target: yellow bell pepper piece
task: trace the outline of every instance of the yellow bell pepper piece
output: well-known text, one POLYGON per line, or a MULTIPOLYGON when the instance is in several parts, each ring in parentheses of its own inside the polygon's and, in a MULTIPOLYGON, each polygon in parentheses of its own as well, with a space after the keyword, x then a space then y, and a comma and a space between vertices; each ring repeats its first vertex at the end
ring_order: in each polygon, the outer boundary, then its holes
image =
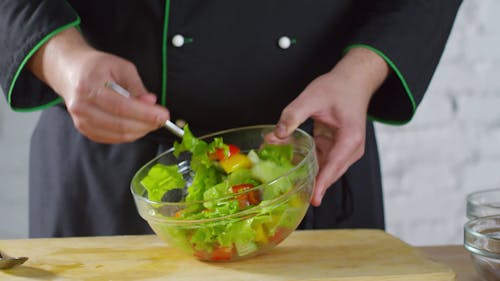
POLYGON ((267 235, 265 229, 264 231, 263 225, 257 225, 255 229, 255 240, 256 242, 266 244, 268 241, 267 235))
POLYGON ((298 195, 300 194, 295 194, 289 199, 288 203, 290 207, 294 207, 299 208, 304 205, 304 199, 303 199, 298 195))
POLYGON ((240 153, 232 155, 230 157, 219 161, 219 163, 226 173, 231 173, 236 170, 242 168, 249 168, 253 165, 252 164, 250 160, 246 155, 240 153))

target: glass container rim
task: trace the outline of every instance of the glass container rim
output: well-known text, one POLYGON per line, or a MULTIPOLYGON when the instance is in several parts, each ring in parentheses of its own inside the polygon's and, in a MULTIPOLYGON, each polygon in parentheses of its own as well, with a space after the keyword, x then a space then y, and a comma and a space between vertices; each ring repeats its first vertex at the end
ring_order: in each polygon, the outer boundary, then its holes
POLYGON ((498 188, 492 188, 482 189, 468 194, 466 197, 467 202, 473 203, 475 204, 478 202, 473 199, 476 199, 479 195, 489 194, 494 192, 498 192, 500 195, 500 188, 496 187, 498 188))

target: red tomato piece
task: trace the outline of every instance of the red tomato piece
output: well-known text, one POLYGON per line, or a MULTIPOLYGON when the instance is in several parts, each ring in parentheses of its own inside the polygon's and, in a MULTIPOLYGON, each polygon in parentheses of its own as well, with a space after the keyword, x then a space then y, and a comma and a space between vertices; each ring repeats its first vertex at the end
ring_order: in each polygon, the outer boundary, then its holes
MULTIPOLYGON (((258 205, 261 201, 260 195, 258 191, 254 190, 237 196, 238 202, 239 207, 242 209, 250 205, 258 205)), ((241 184, 233 186, 232 187, 232 191, 235 193, 243 192, 254 187, 254 185, 252 184, 241 184)))
POLYGON ((237 197, 238 201, 238 205, 240 209, 243 209, 247 207, 248 205, 249 207, 249 203, 248 199, 247 194, 242 194, 244 195, 238 195, 237 197))
POLYGON ((228 155, 225 155, 224 153, 224 149, 220 148, 218 148, 213 152, 209 154, 209 158, 213 160, 218 160, 218 161, 229 158, 232 155, 236 154, 240 152, 240 149, 236 146, 232 144, 228 144, 228 155))
POLYGON ((184 210, 180 210, 176 212, 175 211, 174 217, 178 218, 181 217, 182 217, 183 213, 184 210))
POLYGON ((194 251, 194 256, 198 258, 199 259, 204 260, 208 260, 210 259, 210 255, 207 252, 203 251, 196 251, 195 253, 194 251))
POLYGON ((231 259, 233 255, 234 252, 232 247, 219 247, 215 249, 214 249, 212 253, 211 260, 216 261, 226 261, 231 259))
POLYGON ((256 205, 260 204, 261 200, 261 198, 260 194, 257 190, 253 190, 247 194, 248 200, 248 201, 250 204, 251 205, 256 205))
POLYGON ((288 231, 288 229, 283 227, 278 227, 280 228, 276 229, 275 233, 273 236, 269 237, 269 241, 277 245, 278 244, 285 239, 286 235, 288 231))
POLYGON ((253 188, 254 186, 255 185, 248 183, 244 183, 246 184, 241 184, 235 185, 231 187, 233 192, 236 193, 249 189, 253 188))

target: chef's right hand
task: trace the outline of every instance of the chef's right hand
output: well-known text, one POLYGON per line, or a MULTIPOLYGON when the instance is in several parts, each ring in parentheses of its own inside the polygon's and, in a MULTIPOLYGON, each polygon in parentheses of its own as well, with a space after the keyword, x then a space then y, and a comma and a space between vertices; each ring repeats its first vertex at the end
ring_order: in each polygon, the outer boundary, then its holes
POLYGON ((168 110, 162 106, 156 105, 156 96, 148 92, 143 84, 135 66, 131 62, 119 57, 96 50, 88 45, 76 29, 72 28, 60 33, 52 38, 37 51, 28 63, 28 67, 36 76, 47 84, 58 94, 63 98, 76 128, 84 135, 94 141, 104 143, 120 143, 133 141, 156 129, 164 122, 170 118, 168 110), (109 81, 113 81, 125 88, 132 94, 134 98, 125 98, 104 85, 109 81))

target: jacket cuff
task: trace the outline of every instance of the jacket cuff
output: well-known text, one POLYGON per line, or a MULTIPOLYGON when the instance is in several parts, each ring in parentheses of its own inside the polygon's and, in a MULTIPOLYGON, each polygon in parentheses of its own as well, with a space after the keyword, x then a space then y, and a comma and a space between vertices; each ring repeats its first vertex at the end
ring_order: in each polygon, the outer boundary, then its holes
POLYGON ((357 30, 349 42, 346 50, 356 47, 364 47, 373 51, 383 58, 392 69, 391 73, 378 90, 374 94, 369 104, 368 113, 370 119, 390 124, 405 124, 411 120, 428 87, 443 52, 458 9, 462 0, 437 1, 417 0, 398 1, 386 0, 371 1, 365 0, 358 0, 358 12, 353 19, 357 30))
POLYGON ((0 23, 0 29, 11 27, 9 34, 1 35, 6 39, 5 58, 0 60, 0 66, 6 71, 0 74, 0 83, 11 108, 16 111, 32 111, 46 108, 62 101, 60 97, 56 94, 44 83, 38 79, 25 67, 30 58, 50 39, 64 30, 73 27, 77 27, 80 23, 80 18, 72 8, 64 1, 29 1, 25 3, 13 4, 9 1, 1 15, 7 16, 0 23))
POLYGON ((344 54, 354 48, 365 48, 370 50, 380 56, 392 70, 384 85, 375 93, 370 102, 368 110, 368 120, 375 121, 393 125, 402 125, 410 121, 415 113, 417 107, 414 96, 403 74, 396 64, 383 52, 370 45, 364 44, 355 44, 347 46, 344 50, 344 54), (400 118, 404 116, 405 118, 400 118))

